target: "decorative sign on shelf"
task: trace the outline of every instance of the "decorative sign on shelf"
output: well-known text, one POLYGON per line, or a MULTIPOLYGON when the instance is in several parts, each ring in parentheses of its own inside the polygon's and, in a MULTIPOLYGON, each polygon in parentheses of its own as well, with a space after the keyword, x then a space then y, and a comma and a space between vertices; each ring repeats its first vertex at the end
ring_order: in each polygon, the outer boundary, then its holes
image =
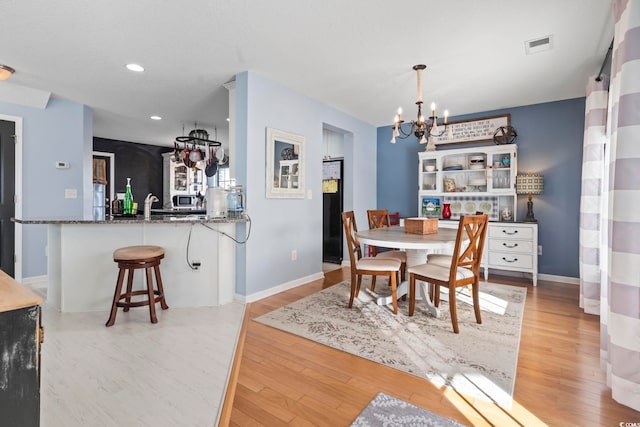
POLYGON ((494 132, 500 127, 510 125, 510 114, 495 116, 478 119, 468 120, 450 123, 445 133, 441 136, 432 136, 428 138, 437 145, 467 143, 482 141, 489 141, 493 140, 494 132))

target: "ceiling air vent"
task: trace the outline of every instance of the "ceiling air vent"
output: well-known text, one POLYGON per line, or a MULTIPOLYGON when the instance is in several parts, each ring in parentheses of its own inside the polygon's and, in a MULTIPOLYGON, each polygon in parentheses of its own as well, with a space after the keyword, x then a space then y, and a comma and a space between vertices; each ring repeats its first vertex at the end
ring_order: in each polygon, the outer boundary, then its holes
POLYGON ((527 55, 549 50, 553 47, 553 35, 549 35, 542 37, 526 41, 525 42, 525 51, 527 55))

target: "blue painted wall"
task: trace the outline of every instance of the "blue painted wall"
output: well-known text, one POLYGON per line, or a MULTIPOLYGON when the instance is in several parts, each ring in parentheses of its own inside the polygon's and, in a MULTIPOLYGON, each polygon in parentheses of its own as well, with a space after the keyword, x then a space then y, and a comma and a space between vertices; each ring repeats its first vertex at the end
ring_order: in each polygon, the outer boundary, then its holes
MULTIPOLYGON (((23 191, 22 195, 23 219, 52 218, 83 218, 86 207, 91 205, 91 199, 85 200, 86 195, 91 193, 91 173, 91 158, 86 156, 91 153, 92 141, 92 112, 84 105, 52 97, 45 109, 36 108, 0 102, 0 114, 23 118, 23 161, 22 167, 23 191), (78 199, 65 199, 65 189, 78 189, 78 199), (70 163, 70 169, 56 169, 55 161, 65 161, 70 163)), ((47 226, 43 225, 23 225, 22 276, 26 278, 47 274, 47 262, 45 252, 47 241, 47 226)))
POLYGON ((276 286, 293 282, 322 272, 322 195, 323 127, 327 125, 346 132, 345 143, 345 209, 353 209, 358 213, 361 224, 366 224, 366 210, 376 205, 375 171, 376 163, 376 128, 330 107, 252 72, 243 72, 236 77, 236 138, 239 165, 236 178, 238 183, 245 185, 247 198, 247 208, 253 223, 250 240, 238 258, 238 279, 238 293, 249 296, 258 294, 276 286), (266 176, 266 127, 278 129, 305 136, 305 189, 311 192, 311 198, 297 199, 269 199, 265 198, 266 176), (297 261, 290 260, 292 249, 297 249, 297 261), (242 272, 246 274, 242 283, 242 272))
MULTIPOLYGON (((452 117, 452 121, 464 120, 511 113, 511 124, 518 132, 518 170, 544 173, 545 185, 544 194, 534 197, 534 212, 539 224, 539 244, 543 246, 543 255, 539 257, 539 273, 579 278, 578 256, 582 150, 584 129, 585 98, 577 98, 568 100, 476 113, 468 115, 452 117)), ((424 151, 426 145, 420 145, 414 137, 399 141, 395 144, 390 144, 391 126, 377 129, 378 146, 377 159, 378 166, 377 183, 377 195, 378 207, 400 212, 401 216, 416 216, 418 212, 417 200, 418 182, 418 152, 424 151)), ((518 220, 523 219, 526 213, 526 197, 520 196, 518 202, 518 220)), ((469 147, 473 145, 463 144, 456 147, 469 147)))

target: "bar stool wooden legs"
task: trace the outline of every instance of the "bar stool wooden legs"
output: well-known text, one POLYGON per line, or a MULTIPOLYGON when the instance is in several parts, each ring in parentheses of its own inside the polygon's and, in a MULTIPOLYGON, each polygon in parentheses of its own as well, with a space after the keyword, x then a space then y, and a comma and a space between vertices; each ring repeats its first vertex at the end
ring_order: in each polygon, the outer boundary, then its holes
POLYGON ((169 308, 165 300, 163 286, 159 268, 161 260, 164 256, 164 248, 157 246, 131 246, 117 249, 113 253, 114 262, 118 262, 119 272, 109 319, 105 326, 112 326, 115 322, 118 307, 123 307, 124 312, 128 312, 130 307, 149 306, 150 317, 151 323, 157 323, 155 304, 159 301, 163 310, 169 308), (133 291, 133 278, 135 269, 145 269, 146 277, 146 290, 133 291), (126 292, 122 294, 124 275, 128 271, 126 292), (143 301, 131 301, 132 296, 147 296, 143 301), (154 290, 152 275, 152 269, 155 275, 158 290, 154 290))

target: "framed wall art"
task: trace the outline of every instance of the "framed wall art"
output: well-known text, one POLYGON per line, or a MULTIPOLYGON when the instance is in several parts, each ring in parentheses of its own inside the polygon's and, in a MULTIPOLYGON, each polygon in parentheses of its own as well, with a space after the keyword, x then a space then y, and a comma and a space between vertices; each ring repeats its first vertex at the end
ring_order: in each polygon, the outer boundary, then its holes
POLYGON ((266 198, 305 198, 305 140, 304 136, 299 135, 271 128, 266 128, 266 198))
POLYGON ((467 143, 485 141, 492 141, 494 134, 498 128, 510 126, 510 113, 505 115, 495 116, 449 123, 445 132, 440 136, 430 136, 429 139, 437 146, 441 145, 467 143))

